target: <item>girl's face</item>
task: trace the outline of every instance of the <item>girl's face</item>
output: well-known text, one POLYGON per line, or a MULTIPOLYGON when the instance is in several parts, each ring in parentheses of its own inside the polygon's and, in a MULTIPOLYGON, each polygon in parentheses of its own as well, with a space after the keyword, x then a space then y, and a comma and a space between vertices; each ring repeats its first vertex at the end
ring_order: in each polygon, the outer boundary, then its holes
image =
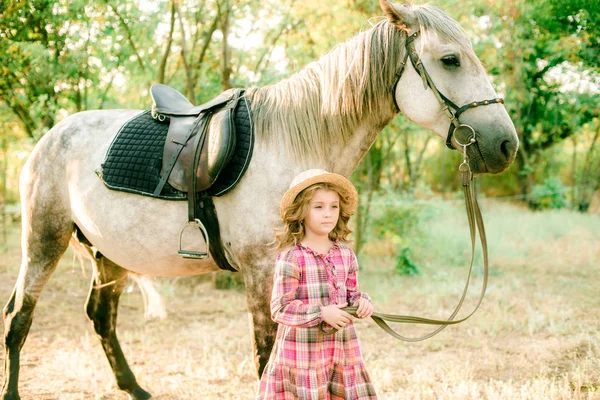
POLYGON ((322 237, 323 236, 327 238, 329 233, 336 227, 340 213, 340 199, 337 192, 325 189, 317 189, 314 193, 312 198, 309 203, 309 208, 307 214, 304 219, 305 236, 309 237, 314 236, 322 237))

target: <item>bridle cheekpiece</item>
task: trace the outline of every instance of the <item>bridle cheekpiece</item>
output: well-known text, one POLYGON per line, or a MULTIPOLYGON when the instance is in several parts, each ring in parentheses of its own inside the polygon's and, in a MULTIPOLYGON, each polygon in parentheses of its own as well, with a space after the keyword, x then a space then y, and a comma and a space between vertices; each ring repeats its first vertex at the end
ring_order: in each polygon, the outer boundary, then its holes
POLYGON ((393 94, 394 102, 398 110, 400 110, 395 97, 396 88, 406 66, 409 57, 414 68, 423 80, 425 88, 429 87, 441 105, 444 112, 451 122, 446 140, 446 146, 451 149, 457 150, 452 141, 453 135, 456 142, 463 150, 463 154, 466 158, 466 147, 477 142, 475 130, 469 125, 460 123, 458 117, 465 111, 469 109, 493 104, 504 103, 503 98, 495 98, 490 100, 476 101, 468 103, 461 107, 458 106, 438 90, 424 66, 415 48, 414 42, 421 31, 417 31, 407 36, 405 44, 406 48, 406 54, 398 72, 395 77, 395 82, 393 86, 393 94), (456 131, 465 131, 463 136, 467 138, 466 143, 461 143, 457 138, 456 131))

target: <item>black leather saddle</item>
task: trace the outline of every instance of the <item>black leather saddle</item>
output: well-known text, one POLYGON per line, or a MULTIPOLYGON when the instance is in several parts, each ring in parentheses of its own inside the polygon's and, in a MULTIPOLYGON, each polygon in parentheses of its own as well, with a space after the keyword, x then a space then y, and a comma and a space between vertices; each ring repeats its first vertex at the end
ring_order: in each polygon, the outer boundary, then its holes
POLYGON ((195 107, 177 90, 162 84, 154 84, 150 90, 153 101, 152 117, 160 122, 169 118, 169 128, 164 147, 160 180, 154 192, 156 196, 160 195, 166 182, 178 190, 185 192, 198 192, 207 190, 214 184, 223 168, 230 161, 236 145, 235 125, 233 121, 234 111, 244 90, 239 89, 230 89, 208 102, 195 107), (217 128, 208 129, 211 125, 217 128))

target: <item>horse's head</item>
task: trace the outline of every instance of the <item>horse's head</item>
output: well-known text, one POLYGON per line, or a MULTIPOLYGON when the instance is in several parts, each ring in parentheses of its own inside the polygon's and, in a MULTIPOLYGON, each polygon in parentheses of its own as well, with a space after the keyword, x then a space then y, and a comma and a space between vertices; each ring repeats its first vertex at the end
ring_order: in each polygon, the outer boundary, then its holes
POLYGON ((401 69, 394 95, 398 107, 411 121, 428 128, 447 140, 448 145, 462 152, 465 144, 472 171, 476 173, 498 173, 507 169, 515 158, 519 143, 514 126, 500 99, 499 100, 482 65, 474 53, 464 30, 453 20, 437 8, 430 6, 397 6, 385 0, 379 0, 382 8, 395 28, 407 35, 405 50, 407 54, 406 63, 401 69))

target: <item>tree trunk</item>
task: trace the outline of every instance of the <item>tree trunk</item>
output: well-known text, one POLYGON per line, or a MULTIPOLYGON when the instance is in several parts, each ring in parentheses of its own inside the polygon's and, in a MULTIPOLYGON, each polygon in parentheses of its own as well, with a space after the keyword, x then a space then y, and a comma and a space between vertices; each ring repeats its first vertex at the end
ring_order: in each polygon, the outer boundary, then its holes
POLYGON ((7 242, 7 226, 8 224, 6 210, 6 204, 7 174, 8 164, 7 160, 8 154, 8 142, 6 136, 3 136, 1 144, 2 146, 2 168, 0 172, 1 183, 0 212, 2 223, 2 245, 5 245, 7 242))
POLYGON ((431 136, 428 136, 422 148, 420 149, 416 160, 411 160, 411 146, 409 138, 409 133, 406 129, 403 135, 403 139, 405 162, 407 174, 407 179, 405 188, 411 198, 414 196, 416 187, 421 174, 421 167, 424 154, 431 136))
POLYGON ((367 152, 366 161, 366 184, 360 185, 359 196, 359 205, 356 212, 355 244, 355 252, 358 257, 366 240, 366 228, 368 224, 370 207, 374 191, 373 184, 373 166, 369 155, 367 152), (363 200, 361 205, 361 199, 363 200))
POLYGON ((524 145, 519 148, 515 162, 517 162, 517 179, 520 188, 520 192, 524 199, 526 199, 531 190, 532 182, 530 167, 530 163, 529 156, 526 150, 524 145))
POLYGON ((224 1, 225 10, 223 15, 222 28, 223 37, 222 58, 223 61, 222 66, 222 90, 224 91, 232 88, 230 80, 231 72, 230 62, 229 58, 230 54, 228 43, 229 25, 230 11, 230 5, 229 1, 224 1))
POLYGON ((175 18, 176 14, 175 3, 176 0, 171 0, 171 8, 170 29, 164 54, 161 60, 159 69, 158 80, 159 83, 164 83, 165 79, 166 67, 170 52, 173 40, 173 36, 175 24, 175 18))
POLYGON ((145 66, 143 61, 139 54, 136 46, 133 40, 133 35, 129 28, 125 19, 118 11, 117 7, 113 6, 108 0, 104 0, 105 2, 111 9, 117 17, 124 29, 126 33, 128 41, 135 55, 139 65, 141 69, 145 72, 145 66))
POLYGON ((573 145, 572 162, 572 176, 571 183, 572 187, 571 196, 571 204, 575 205, 577 197, 577 181, 578 183, 577 174, 577 136, 572 136, 573 145))
POLYGON ((197 60, 194 65, 194 82, 198 81, 197 80, 198 74, 201 69, 202 64, 207 51, 212 40, 212 37, 218 26, 218 24, 221 18, 221 11, 219 6, 216 15, 210 27, 205 36, 202 48, 200 52, 197 60))
POLYGON ((271 41, 269 46, 262 52, 257 61, 254 68, 253 72, 258 75, 262 75, 262 71, 266 69, 268 65, 268 59, 263 69, 261 67, 266 56, 273 50, 280 38, 290 31, 294 31, 301 22, 302 21, 296 21, 290 24, 290 16, 294 6, 296 0, 291 0, 288 10, 280 25, 277 32, 271 41))
POLYGON ((414 191, 416 187, 421 176, 422 168, 422 163, 425 151, 426 151, 428 144, 431 139, 431 135, 428 135, 423 146, 419 152, 417 159, 413 166, 413 174, 411 177, 412 186, 414 191))
POLYGON ((591 204, 594 194, 600 186, 600 157, 595 156, 595 150, 600 134, 600 124, 596 130, 594 137, 586 154, 582 171, 580 182, 581 187, 579 191, 578 202, 578 210, 583 213, 587 212, 591 204))
POLYGON ((181 32, 181 59, 182 59, 186 74, 186 92, 188 100, 194 104, 195 102, 194 89, 195 85, 192 74, 191 68, 188 62, 187 54, 186 41, 186 34, 181 11, 179 0, 174 0, 175 8, 178 18, 180 26, 181 32))
POLYGON ((37 126, 35 122, 29 113, 27 108, 26 108, 17 100, 15 99, 8 104, 11 109, 19 119, 28 137, 29 137, 35 141, 36 140, 35 133, 37 126))

